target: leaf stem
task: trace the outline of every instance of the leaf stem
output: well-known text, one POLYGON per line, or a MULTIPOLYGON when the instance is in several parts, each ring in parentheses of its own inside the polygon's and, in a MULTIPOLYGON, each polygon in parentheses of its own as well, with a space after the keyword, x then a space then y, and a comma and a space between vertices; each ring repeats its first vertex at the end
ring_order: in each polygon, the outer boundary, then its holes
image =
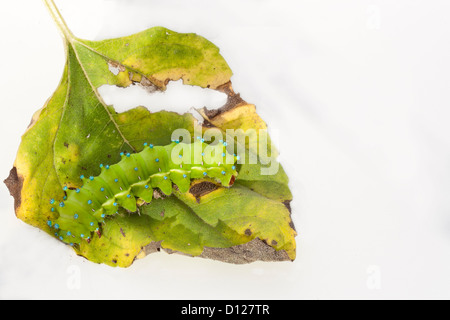
POLYGON ((57 8, 53 0, 43 0, 43 1, 50 13, 54 21, 57 25, 64 38, 68 41, 71 42, 75 39, 75 37, 68 27, 65 21, 61 15, 61 14, 57 8))

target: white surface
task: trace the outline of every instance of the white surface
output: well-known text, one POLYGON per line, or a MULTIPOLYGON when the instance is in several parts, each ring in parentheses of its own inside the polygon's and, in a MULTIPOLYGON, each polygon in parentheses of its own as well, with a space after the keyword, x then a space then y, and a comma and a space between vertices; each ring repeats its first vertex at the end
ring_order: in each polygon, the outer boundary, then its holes
MULTIPOLYGON (((218 45, 233 71, 233 87, 244 99, 257 105, 258 113, 283 140, 280 144, 281 162, 291 179, 293 218, 298 231, 298 259, 293 263, 260 263, 238 266, 162 253, 149 256, 127 269, 116 269, 91 263, 73 254, 71 249, 15 218, 12 198, 1 183, 0 242, 0 298, 39 298, 254 299, 312 299, 450 298, 450 181, 449 87, 450 83, 449 1, 389 0, 315 0, 139 1, 61 0, 56 2, 72 31, 79 37, 95 40, 128 35, 159 24, 179 32, 196 32, 218 45)), ((2 6, 0 63, 1 67, 0 87, 3 114, 0 125, 3 152, 0 175, 6 178, 13 163, 21 136, 35 111, 40 108, 56 88, 63 70, 64 58, 63 46, 56 28, 40 0, 9 1, 2 6)))

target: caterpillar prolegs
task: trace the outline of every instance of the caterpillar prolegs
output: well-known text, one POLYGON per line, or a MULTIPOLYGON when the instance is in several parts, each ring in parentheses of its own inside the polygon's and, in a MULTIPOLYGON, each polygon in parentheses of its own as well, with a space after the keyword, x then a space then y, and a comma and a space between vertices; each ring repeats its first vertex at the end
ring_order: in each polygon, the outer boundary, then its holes
POLYGON ((174 183, 180 192, 184 193, 188 191, 192 180, 206 178, 208 177, 214 179, 223 186, 228 187, 233 184, 237 173, 235 164, 238 157, 227 152, 225 142, 218 144, 214 147, 198 140, 191 144, 173 142, 166 146, 155 146, 145 143, 142 151, 134 154, 122 153, 120 162, 112 165, 100 165, 102 171, 97 177, 92 176, 88 177, 80 176, 83 182, 82 187, 75 189, 63 188, 66 194, 64 201, 57 203, 54 198, 49 201, 54 205, 51 210, 58 213, 59 217, 53 221, 48 220, 48 225, 54 229, 56 237, 66 243, 71 245, 79 243, 83 240, 90 241, 92 233, 96 232, 100 235, 100 227, 107 217, 117 214, 120 206, 132 212, 137 210, 136 198, 140 198, 146 202, 151 202, 155 187, 167 195, 172 194, 174 183))

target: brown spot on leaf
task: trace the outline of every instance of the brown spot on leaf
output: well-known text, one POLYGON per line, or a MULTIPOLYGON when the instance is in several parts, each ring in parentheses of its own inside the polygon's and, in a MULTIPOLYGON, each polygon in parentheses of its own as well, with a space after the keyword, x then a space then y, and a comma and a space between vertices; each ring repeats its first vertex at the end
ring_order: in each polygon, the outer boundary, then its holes
POLYGON ((126 71, 126 67, 117 62, 112 60, 109 60, 108 63, 109 68, 112 73, 116 75, 120 72, 122 72, 126 71))
POLYGON ((215 128, 215 127, 212 123, 205 119, 204 118, 202 125, 204 128, 215 128))
POLYGON ((126 236, 122 228, 120 228, 120 231, 123 237, 127 237, 126 236))
MULTIPOLYGON (((266 242, 259 239, 258 237, 249 242, 228 248, 217 248, 205 247, 203 253, 198 257, 216 260, 228 263, 241 264, 251 263, 257 261, 292 261, 284 250, 277 250, 271 246, 268 246, 266 242)), ((161 251, 161 241, 159 242, 152 242, 143 248, 141 252, 145 255, 147 255, 161 251)), ((188 254, 163 248, 164 251, 170 254, 176 253, 186 256, 191 256, 188 254)))
POLYGON ((209 110, 205 108, 203 109, 205 113, 205 114, 209 119, 213 119, 215 117, 232 109, 238 106, 247 103, 240 96, 240 94, 234 94, 230 96, 228 96, 226 104, 218 109, 209 110))
POLYGON ((169 83, 171 79, 170 78, 166 78, 164 82, 164 87, 166 87, 168 83, 169 83))
POLYGON ((160 252, 161 248, 161 241, 156 242, 152 241, 152 242, 143 248, 142 247, 142 252, 146 255, 148 255, 152 253, 159 252, 160 252))
POLYGON ((286 251, 282 250, 277 251, 273 246, 269 246, 258 238, 256 238, 247 243, 228 248, 215 248, 205 247, 203 252, 199 257, 217 260, 229 263, 241 264, 251 263, 257 261, 291 261, 286 251))
POLYGON ((189 191, 197 200, 198 203, 200 199, 200 198, 205 195, 210 193, 218 189, 219 187, 215 184, 211 182, 207 181, 202 181, 202 182, 195 184, 191 187, 189 191))
POLYGON ((163 193, 157 189, 154 189, 153 194, 153 198, 156 199, 165 198, 165 197, 164 193, 163 193))
POLYGON ((147 92, 152 93, 159 90, 159 88, 146 77, 144 76, 142 76, 140 83, 140 85, 144 87, 147 92))
POLYGON ((14 207, 17 215, 17 210, 19 206, 20 208, 21 202, 21 192, 23 185, 23 178, 18 176, 17 170, 14 166, 10 171, 9 175, 4 181, 5 184, 9 190, 9 191, 12 197, 13 195, 14 201, 14 207))
POLYGON ((284 201, 283 203, 285 206, 289 211, 290 212, 291 212, 291 208, 290 203, 292 201, 289 200, 284 201))
POLYGON ((233 90, 232 86, 231 81, 230 81, 218 87, 217 88, 216 90, 224 93, 227 94, 227 101, 224 106, 220 107, 219 109, 209 110, 207 108, 203 108, 205 115, 210 119, 211 119, 236 107, 243 104, 244 104, 248 103, 240 97, 240 94, 236 94, 233 90))
POLYGON ((230 180, 229 186, 232 186, 234 183, 236 179, 237 178, 233 175, 230 180))
POLYGON ((250 229, 246 229, 245 231, 245 235, 247 236, 251 236, 252 235, 252 231, 250 229))

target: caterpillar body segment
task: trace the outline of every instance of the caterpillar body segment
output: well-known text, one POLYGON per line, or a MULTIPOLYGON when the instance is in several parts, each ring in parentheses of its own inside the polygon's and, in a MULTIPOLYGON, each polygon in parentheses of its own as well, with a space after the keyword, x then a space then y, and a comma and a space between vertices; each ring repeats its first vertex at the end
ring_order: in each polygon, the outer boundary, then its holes
POLYGON ((101 173, 95 177, 80 177, 83 182, 83 186, 75 190, 64 187, 67 197, 65 201, 56 204, 54 198, 50 202, 55 205, 51 210, 59 212, 59 217, 54 221, 48 221, 48 225, 54 229, 56 237, 65 243, 73 245, 85 240, 90 241, 92 233, 96 232, 100 235, 100 227, 105 221, 106 217, 117 214, 118 208, 122 207, 132 212, 137 210, 136 198, 140 198, 146 202, 152 201, 154 189, 158 189, 167 195, 171 195, 174 183, 180 192, 184 193, 188 191, 192 180, 197 179, 212 178, 225 187, 230 187, 234 182, 237 173, 235 164, 238 157, 229 154, 226 150, 226 143, 220 144, 213 147, 201 141, 196 141, 191 144, 174 142, 166 146, 156 146, 145 144, 142 151, 134 154, 122 153, 120 162, 112 165, 100 165, 101 173))

